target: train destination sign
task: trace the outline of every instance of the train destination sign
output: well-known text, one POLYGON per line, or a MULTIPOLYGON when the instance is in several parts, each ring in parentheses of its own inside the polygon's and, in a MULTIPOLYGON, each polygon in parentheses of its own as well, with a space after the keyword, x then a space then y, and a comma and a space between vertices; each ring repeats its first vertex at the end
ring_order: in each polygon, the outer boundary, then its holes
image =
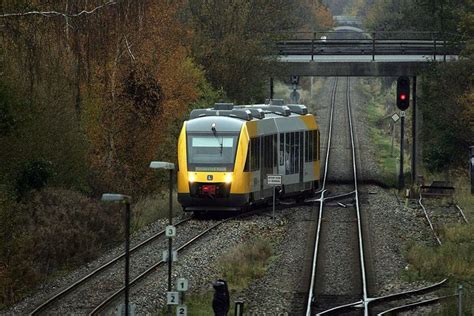
POLYGON ((270 185, 281 185, 282 183, 282 176, 280 175, 267 175, 267 184, 270 185))

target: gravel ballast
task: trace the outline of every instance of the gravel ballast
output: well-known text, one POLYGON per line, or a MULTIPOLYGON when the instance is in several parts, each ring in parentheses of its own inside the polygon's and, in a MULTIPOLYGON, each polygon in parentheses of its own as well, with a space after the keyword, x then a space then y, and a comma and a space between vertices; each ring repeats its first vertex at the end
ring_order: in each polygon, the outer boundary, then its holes
MULTIPOLYGON (((232 298, 245 301, 246 310, 257 315, 287 313, 291 315, 301 315, 307 289, 313 238, 312 232, 317 218, 317 208, 313 206, 295 206, 278 210, 275 221, 268 213, 239 220, 232 220, 218 228, 179 255, 173 271, 173 278, 186 277, 190 284, 189 294, 207 291, 211 288, 211 282, 222 277, 218 267, 221 256, 238 245, 250 242, 256 238, 264 238, 273 244, 273 257, 264 276, 251 284, 248 289, 238 293, 232 293, 232 298)), ((425 221, 421 210, 416 203, 407 203, 399 197, 397 191, 385 189, 375 185, 361 185, 360 192, 362 219, 365 231, 364 245, 368 252, 369 288, 371 296, 379 296, 424 286, 428 282, 409 283, 403 280, 401 272, 407 268, 403 253, 408 242, 413 241, 427 245, 435 246, 435 240, 425 221)), ((358 169, 362 180, 380 179, 375 156, 376 150, 371 143, 366 108, 367 98, 360 92, 356 79, 351 79, 351 90, 358 169)), ((19 315, 26 314, 52 294, 124 251, 122 245, 107 252, 101 257, 73 272, 45 283, 20 303, 1 313, 8 315, 19 315)), ((131 300, 136 306, 136 311, 140 315, 157 313, 165 307, 167 280, 166 269, 159 269, 145 281, 132 289, 131 300)), ((321 157, 325 151, 332 78, 323 79, 323 89, 315 96, 316 104, 314 110, 318 116, 318 122, 321 128, 321 157)), ((145 239, 166 226, 166 220, 161 220, 149 226, 134 236, 132 244, 145 239)), ((67 309, 55 311, 59 313, 86 314, 88 302, 84 302, 83 306, 73 307, 69 304, 67 309)), ((335 179, 343 179, 347 175, 336 172, 345 170, 342 166, 334 165, 335 179)), ((335 142, 335 152, 347 151, 346 144, 335 142)), ((438 217, 442 223, 454 221, 454 214, 445 218, 443 213, 438 217)), ((335 251, 339 250, 337 238, 326 247, 335 251)), ((156 257, 160 250, 143 255, 156 257)), ((150 260, 145 258, 132 263, 137 264, 150 260)), ((185 232, 177 231, 183 238, 188 237, 185 232)), ((346 126, 337 126, 340 130, 346 126)))

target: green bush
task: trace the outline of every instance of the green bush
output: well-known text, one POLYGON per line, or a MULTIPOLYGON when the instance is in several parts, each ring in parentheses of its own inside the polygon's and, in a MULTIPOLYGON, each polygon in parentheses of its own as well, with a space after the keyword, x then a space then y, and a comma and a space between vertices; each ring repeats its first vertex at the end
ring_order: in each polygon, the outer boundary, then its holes
POLYGON ((463 96, 473 85, 474 62, 470 60, 465 60, 439 65, 432 65, 431 69, 423 75, 421 83, 421 95, 418 100, 423 115, 423 119, 421 132, 423 149, 423 160, 427 168, 431 171, 440 171, 452 167, 462 166, 466 164, 467 151, 474 137, 472 103, 463 101, 463 96))

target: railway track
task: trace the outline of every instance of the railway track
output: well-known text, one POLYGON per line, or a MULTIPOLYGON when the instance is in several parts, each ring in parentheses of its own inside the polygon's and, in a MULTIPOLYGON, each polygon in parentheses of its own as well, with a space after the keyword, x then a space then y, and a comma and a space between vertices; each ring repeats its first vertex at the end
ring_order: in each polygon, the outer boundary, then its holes
MULTIPOLYGON (((306 315, 311 315, 325 310, 333 306, 349 302, 352 304, 365 302, 367 297, 367 282, 361 220, 359 205, 359 196, 357 180, 357 169, 350 99, 350 79, 346 79, 344 87, 345 95, 345 111, 347 115, 344 120, 348 121, 349 131, 348 135, 339 135, 333 138, 333 127, 336 108, 337 94, 339 79, 335 80, 332 91, 330 115, 321 195, 317 201, 319 205, 319 210, 312 264, 310 285, 306 306, 306 315), (347 145, 350 147, 351 164, 337 167, 345 168, 342 174, 353 179, 353 185, 347 186, 327 185, 329 178, 329 167, 335 168, 333 161, 340 161, 340 159, 330 160, 331 151, 338 151, 335 155, 345 157, 347 145), (326 248, 329 243, 336 240, 340 248, 337 253, 326 248), (331 203, 332 200, 342 200, 350 199, 350 203, 331 203), (338 146, 334 148, 332 142, 339 142, 338 146)), ((338 129, 337 134, 344 133, 343 129, 338 129)), ((344 116, 338 115, 339 120, 344 116)))
MULTIPOLYGON (((213 230, 225 223, 240 216, 235 216, 224 219, 218 222, 203 230, 176 248, 178 254, 183 251, 190 246, 213 230)), ((96 306, 88 315, 97 315, 106 311, 108 307, 112 305, 114 301, 118 300, 125 291, 125 287, 121 287, 121 288, 114 292, 113 294, 109 295, 96 306)), ((130 282, 130 287, 131 287, 139 283, 152 274, 157 272, 157 268, 165 265, 166 261, 160 260, 150 266, 143 272, 134 278, 130 282)))
MULTIPOLYGON (((123 267, 120 263, 124 260, 124 252, 57 293, 35 308, 29 315, 76 313, 92 315, 107 313, 112 313, 124 293, 125 288, 123 284, 123 267)), ((161 251, 167 249, 167 240, 164 230, 157 233, 130 249, 131 271, 130 287, 135 286, 148 279, 152 274, 164 271, 160 268, 167 263, 161 260, 161 251), (146 262, 142 261, 133 264, 134 258, 139 252, 152 252, 146 262)), ((179 254, 225 223, 233 220, 251 216, 259 213, 268 212, 270 208, 258 208, 249 212, 215 221, 196 221, 193 217, 189 217, 174 224, 180 230, 188 232, 187 237, 179 240, 179 233, 175 240, 175 249, 179 254), (189 231, 193 231, 191 238, 189 231)), ((277 207, 279 208, 298 205, 294 203, 277 207)))
MULTIPOLYGON (((422 297, 414 301, 414 297, 435 291, 448 283, 446 279, 432 285, 378 297, 369 296, 368 276, 366 262, 367 255, 364 251, 363 229, 359 198, 357 159, 354 141, 354 128, 351 110, 350 85, 350 79, 346 79, 344 92, 345 97, 346 123, 349 128, 349 135, 333 137, 333 129, 339 80, 337 78, 332 89, 331 106, 329 118, 329 125, 322 186, 319 197, 313 201, 320 203, 315 236, 310 282, 306 304, 306 315, 329 315, 350 314, 361 315, 378 314, 382 315, 400 310, 411 310, 421 305, 432 304, 453 296, 422 297), (343 151, 348 149, 350 150, 351 163, 344 166, 335 164, 334 159, 330 159, 331 154, 336 154, 338 160, 349 155, 343 151), (346 179, 330 179, 329 170, 335 170, 335 166, 339 172, 344 168, 346 179), (330 241, 339 243, 337 251, 326 248, 330 241), (339 144, 338 148, 333 148, 333 144, 344 139, 349 144, 339 144), (354 184, 347 185, 349 172, 354 184), (334 291, 336 283, 345 285, 334 291), (328 185, 329 181, 336 184, 328 185), (338 182, 345 185, 337 185, 338 182), (342 269, 345 264, 346 268, 342 269)), ((340 134, 343 128, 339 128, 336 132, 340 134)), ((339 112, 338 119, 342 117, 339 112)))
MULTIPOLYGON (((74 311, 80 311, 86 313, 92 309, 93 303, 98 306, 105 307, 103 298, 112 292, 116 297, 122 293, 123 289, 123 268, 121 264, 124 259, 124 253, 122 253, 75 282, 60 291, 44 302, 33 310, 29 315, 36 315, 54 313, 64 310, 69 312, 74 311), (97 302, 100 295, 102 303, 97 302)), ((153 268, 157 267, 163 264, 161 260, 157 263, 155 258, 161 258, 161 251, 167 247, 165 232, 164 230, 157 233, 130 249, 131 262, 133 262, 135 257, 145 253, 152 253, 147 260, 131 266, 132 285, 136 283, 147 275, 152 272, 153 268)), ((180 229, 191 231, 196 231, 193 238, 177 241, 182 246, 177 250, 182 250, 205 234, 232 218, 227 218, 216 223, 212 222, 195 221, 191 216, 178 222, 174 225, 180 229), (204 224, 206 226, 204 230, 200 226, 204 224)), ((97 310, 96 307, 93 312, 97 310)))

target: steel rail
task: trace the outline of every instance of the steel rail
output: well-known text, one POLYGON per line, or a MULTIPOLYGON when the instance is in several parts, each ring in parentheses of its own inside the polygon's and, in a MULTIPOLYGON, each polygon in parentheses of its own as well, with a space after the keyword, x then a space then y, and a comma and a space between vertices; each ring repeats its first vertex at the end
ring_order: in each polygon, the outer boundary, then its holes
POLYGON ((388 314, 392 312, 399 312, 405 310, 409 310, 419 306, 431 304, 439 301, 457 296, 458 295, 446 295, 448 296, 437 297, 420 301, 414 302, 389 309, 377 314, 377 316, 388 314))
POLYGON ((328 200, 330 200, 342 198, 356 194, 355 193, 355 191, 351 191, 351 192, 346 193, 333 196, 331 196, 325 197, 325 201, 328 200))
POLYGON ((357 166, 354 137, 354 129, 352 121, 350 90, 350 78, 347 78, 346 89, 346 106, 348 117, 350 134, 352 158, 352 165, 354 180, 354 190, 352 193, 355 197, 355 204, 357 220, 358 239, 359 247, 359 253, 361 270, 362 292, 363 296, 361 300, 356 302, 337 306, 319 313, 323 314, 338 310, 353 307, 356 305, 362 304, 364 308, 364 315, 369 316, 369 310, 368 305, 371 300, 368 296, 367 287, 367 280, 366 273, 364 252, 361 221, 359 197, 358 187, 357 166))
POLYGON ((425 207, 422 202, 422 195, 420 191, 419 199, 418 202, 422 209, 431 229, 437 241, 440 246, 442 245, 442 243, 435 230, 431 220, 429 216, 425 207))
MULTIPOLYGON (((123 253, 118 256, 110 260, 106 263, 97 268, 85 276, 75 282, 66 288, 57 293, 46 301, 37 307, 29 315, 36 315, 43 311, 56 302, 94 277, 98 274, 117 262, 122 259, 126 255, 123 253)), ((130 254, 131 254, 149 244, 165 233, 165 230, 163 230, 143 241, 138 244, 130 249, 130 254)), ((175 224, 176 227, 190 220, 193 217, 189 217, 182 220, 175 224)))
MULTIPOLYGON (((255 214, 255 212, 248 213, 232 217, 222 220, 203 231, 189 240, 178 248, 176 250, 178 253, 211 231, 223 224, 231 220, 244 216, 249 216, 255 214)), ((124 291, 126 287, 122 287, 111 295, 92 310, 88 315, 97 315, 104 310, 107 306, 121 295, 124 291)), ((133 279, 129 284, 130 287, 134 286, 137 283, 146 277, 153 272, 154 272, 157 267, 164 265, 167 262, 162 260, 151 266, 145 271, 133 279)))
POLYGON ((368 302, 369 304, 367 289, 367 283, 364 252, 361 219, 359 201, 358 183, 357 172, 357 162, 355 149, 354 134, 354 129, 352 121, 351 99, 350 96, 350 78, 347 79, 346 103, 349 121, 350 133, 352 152, 353 167, 354 181, 355 203, 357 218, 358 233, 359 245, 359 252, 361 268, 361 275, 362 279, 363 293, 364 315, 368 316, 368 302))
MULTIPOLYGON (((420 288, 387 295, 373 298, 368 298, 369 304, 375 304, 380 303, 384 301, 389 301, 406 296, 419 295, 429 291, 431 291, 442 286, 446 283, 448 279, 443 279, 443 280, 434 284, 430 285, 420 288)), ((331 313, 338 311, 339 312, 357 307, 359 305, 363 304, 362 300, 356 302, 338 306, 329 309, 317 314, 318 315, 323 315, 331 313)))
POLYGON ((467 224, 469 223, 463 211, 458 204, 455 204, 456 209, 457 208, 461 215, 465 223, 467 224))
POLYGON ((347 309, 351 309, 358 305, 360 305, 364 303, 363 300, 360 300, 355 302, 337 306, 332 308, 328 309, 316 314, 317 316, 322 315, 330 314, 337 311, 340 312, 341 312, 347 309))
POLYGON ((320 236, 322 221, 324 198, 327 177, 331 144, 332 129, 334 112, 336 96, 337 87, 338 83, 338 78, 336 78, 334 82, 331 98, 331 106, 329 124, 327 144, 325 162, 323 179, 321 191, 321 195, 319 201, 319 205, 318 220, 315 239, 313 256, 312 261, 312 267, 307 301, 306 306, 306 316, 311 316, 311 311, 314 293, 313 293, 315 284, 316 270, 317 261, 319 246, 320 236))

